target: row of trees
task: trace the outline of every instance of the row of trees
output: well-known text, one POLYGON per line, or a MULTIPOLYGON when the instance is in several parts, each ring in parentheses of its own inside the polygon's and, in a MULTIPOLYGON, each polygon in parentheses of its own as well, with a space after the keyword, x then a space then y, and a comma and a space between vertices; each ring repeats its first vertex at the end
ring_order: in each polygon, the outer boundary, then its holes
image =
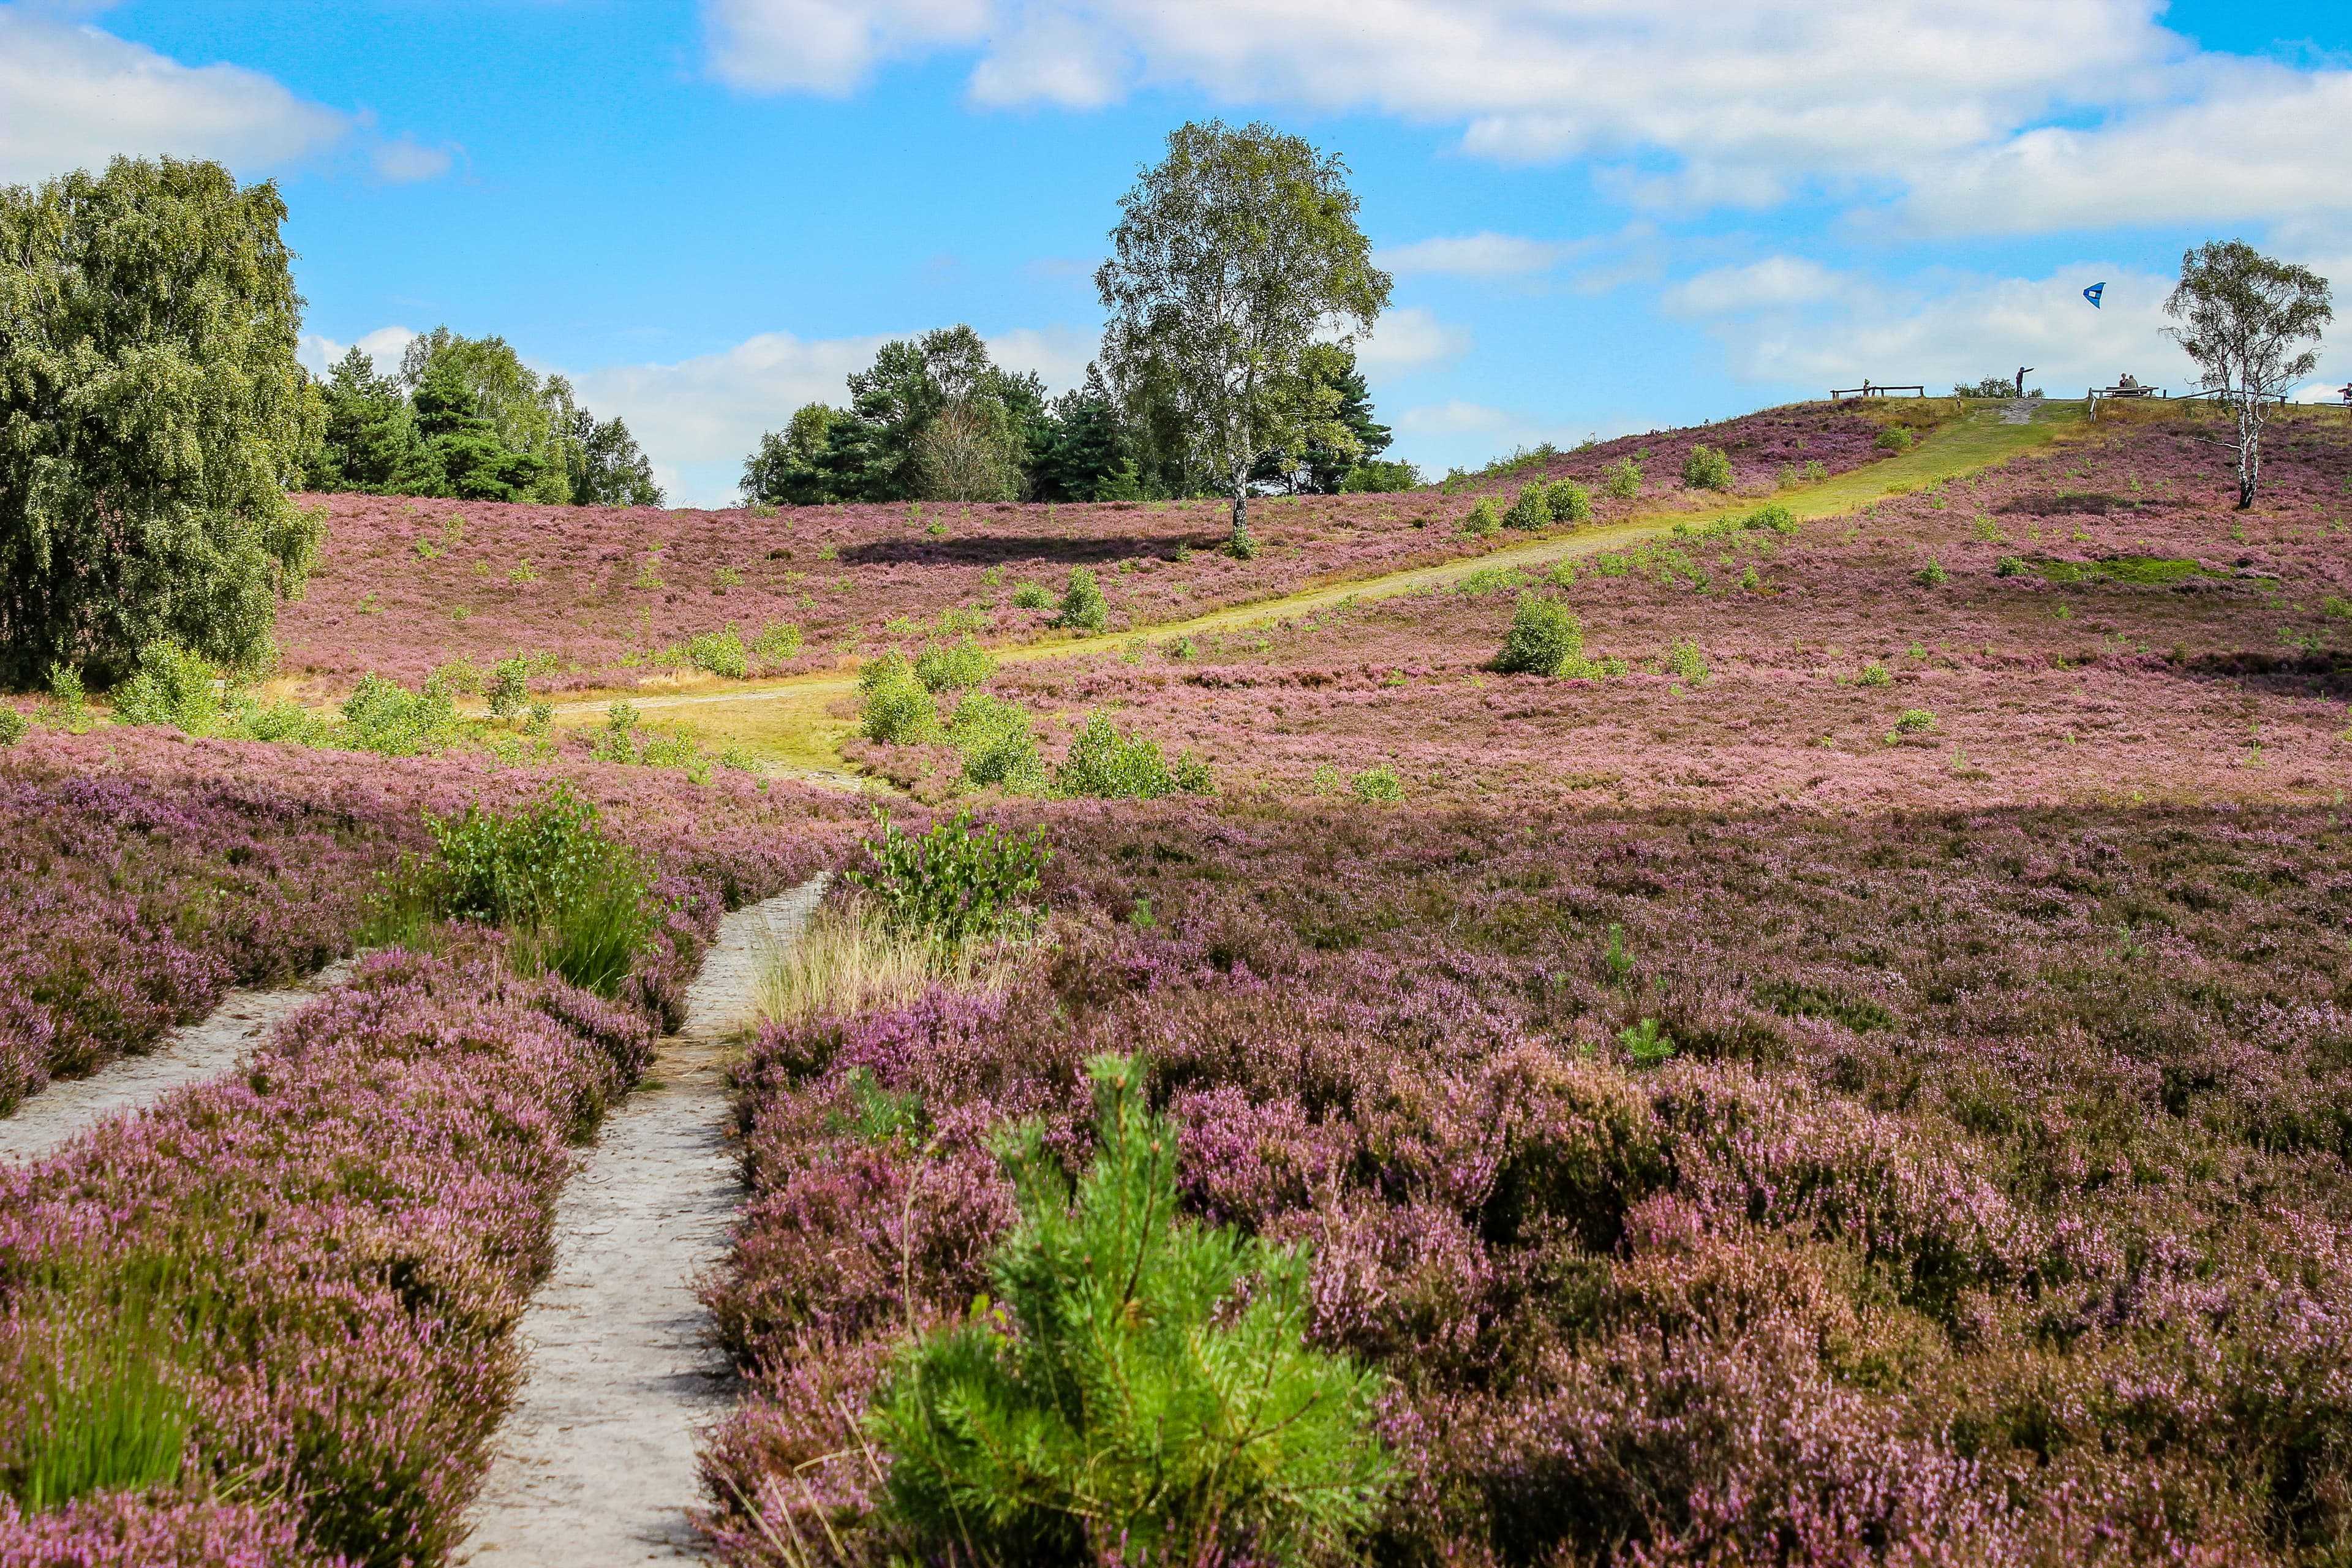
POLYGON ((578 405, 566 377, 538 375, 501 337, 466 338, 444 327, 409 341, 396 374, 379 374, 371 356, 355 345, 335 364, 318 394, 322 408, 320 436, 305 455, 303 483, 311 489, 583 505, 660 506, 664 499, 643 454, 621 418, 600 421, 578 405))
POLYGON ((1100 355, 1081 387, 1048 401, 1037 378, 992 366, 980 337, 964 325, 885 345, 872 366, 849 377, 850 406, 805 405, 746 461, 744 495, 764 503, 917 499, 1082 500, 1209 493, 1232 497, 1234 549, 1247 554, 1246 500, 1254 489, 1324 491, 1411 483, 1410 469, 1377 461, 1391 435, 1376 422, 1352 344, 1386 305, 1391 280, 1372 266, 1343 162, 1262 123, 1234 130, 1213 121, 1171 132, 1166 154, 1121 201, 1122 217, 1095 283, 1110 320, 1100 355))
MULTIPOLYGON (((1225 476, 1207 468, 1186 438, 1181 411, 1165 399, 1118 396, 1095 364, 1082 386, 1048 399, 1039 376, 997 367, 973 329, 960 325, 884 344, 868 368, 850 375, 847 407, 812 403, 799 409, 782 431, 767 433, 746 462, 740 487, 747 500, 764 505, 923 500, 952 501, 1133 500, 1222 492, 1225 476)), ((1258 454, 1249 479, 1262 489, 1295 493, 1327 493, 1412 482, 1407 466, 1378 462, 1392 437, 1375 420, 1365 380, 1346 346, 1315 342, 1303 354, 1300 374, 1311 397, 1347 435, 1344 444, 1314 428, 1258 454)))

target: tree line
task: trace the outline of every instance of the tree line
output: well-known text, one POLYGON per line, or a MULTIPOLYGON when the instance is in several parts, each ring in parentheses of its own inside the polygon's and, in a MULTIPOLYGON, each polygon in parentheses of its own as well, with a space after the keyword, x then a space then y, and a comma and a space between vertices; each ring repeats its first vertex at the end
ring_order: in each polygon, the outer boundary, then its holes
POLYGON ((304 453, 302 483, 310 489, 588 506, 660 506, 665 500, 646 460, 622 418, 601 420, 577 404, 570 382, 559 374, 540 377, 501 337, 465 338, 444 326, 407 342, 397 372, 379 374, 372 356, 354 345, 311 390, 320 405, 320 433, 304 453))

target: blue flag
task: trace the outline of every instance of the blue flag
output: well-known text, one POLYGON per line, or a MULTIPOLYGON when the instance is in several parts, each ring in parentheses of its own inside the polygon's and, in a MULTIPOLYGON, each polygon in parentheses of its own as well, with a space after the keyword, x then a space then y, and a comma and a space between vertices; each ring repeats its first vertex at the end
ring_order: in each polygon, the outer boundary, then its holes
POLYGON ((2100 308, 2105 283, 2101 281, 2084 289, 2084 297, 2095 308, 2100 308))

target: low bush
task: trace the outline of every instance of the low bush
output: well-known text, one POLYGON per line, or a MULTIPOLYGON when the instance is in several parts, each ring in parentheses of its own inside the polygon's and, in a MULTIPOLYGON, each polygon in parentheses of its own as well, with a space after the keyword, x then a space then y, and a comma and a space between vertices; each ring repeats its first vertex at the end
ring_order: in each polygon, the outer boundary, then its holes
POLYGON ((1904 426, 1892 426, 1879 432, 1873 444, 1875 449, 1892 454, 1907 453, 1916 445, 1913 432, 1904 426))
POLYGON ((1931 552, 1926 565, 1913 574, 1915 581, 1925 586, 1941 586, 1948 581, 1948 574, 1931 552))
POLYGON ((1741 519, 1741 528, 1750 531, 1766 531, 1785 535, 1798 533, 1801 526, 1793 511, 1783 503, 1769 502, 1741 519))
POLYGON ((765 664, 774 665, 790 661, 801 653, 803 644, 803 629, 796 621, 772 622, 762 628, 751 644, 751 652, 765 664))
POLYGON ((1070 569, 1055 618, 1055 624, 1064 628, 1100 632, 1107 624, 1108 610, 1107 601, 1091 570, 1080 564, 1070 569))
POLYGON ((522 972, 553 971, 573 984, 609 996, 653 935, 656 921, 647 907, 651 877, 637 857, 603 833, 598 808, 559 781, 522 810, 504 815, 472 804, 457 818, 426 817, 436 852, 414 882, 436 918, 477 921, 503 927, 513 935, 512 952, 522 972))
POLYGON ((1641 492, 1644 476, 1640 464, 1633 457, 1627 456, 1610 465, 1603 470, 1602 486, 1604 493, 1613 499, 1631 500, 1637 498, 1641 492))
POLYGON ((1002 1159, 1021 1214, 989 1269, 1012 1332, 1000 1329, 988 1309, 922 1334, 898 1354, 867 1418, 877 1445, 890 1458, 880 1519, 916 1560, 1052 1563, 1101 1561, 1115 1542, 1117 1560, 1190 1565, 1238 1561, 1303 1564, 1333 1559, 1375 1521, 1393 1468, 1373 1429, 1384 1380, 1347 1357, 1307 1347, 1309 1254, 1180 1215, 1176 1130, 1147 1109, 1143 1069, 1130 1058, 1096 1057, 1087 1064, 1096 1100, 1096 1157, 1073 1188, 1036 1122, 1010 1132, 1002 1159))
POLYGON ((1676 640, 1660 661, 1661 672, 1695 683, 1703 683, 1708 677, 1709 671, 1705 657, 1693 638, 1685 637, 1676 640))
POLYGON ((413 692, 390 679, 364 674, 341 706, 342 725, 335 733, 336 743, 388 756, 414 756, 443 750, 468 737, 473 732, 457 710, 453 699, 440 676, 428 677, 420 690, 413 692))
POLYGON ((1043 794, 1048 784, 1031 715, 1021 704, 974 691, 963 697, 950 718, 946 733, 962 755, 964 780, 978 787, 1001 787, 1012 794, 1031 795, 1043 794))
POLYGON ((1895 735, 1927 733, 1937 729, 1937 721, 1932 711, 1923 709, 1910 709, 1903 711, 1895 721, 1893 728, 1895 735))
POLYGON ((995 659, 972 637, 968 635, 953 645, 928 645, 918 658, 913 667, 916 679, 930 692, 958 691, 982 684, 995 671, 995 659))
POLYGON ((1549 525, 1552 516, 1546 487, 1539 482, 1532 482, 1522 487, 1512 505, 1502 514, 1501 524, 1504 528, 1523 531, 1539 530, 1549 525))
POLYGON ((22 738, 29 727, 28 722, 21 711, 12 705, 0 702, 0 747, 12 746, 22 738))
POLYGON ((1409 490, 1418 488, 1423 482, 1418 466, 1409 461, 1369 459, 1355 464, 1344 478, 1340 487, 1342 493, 1385 493, 1409 490))
POLYGON ((1585 487, 1572 479, 1561 479, 1549 483, 1545 489, 1545 502, 1551 521, 1555 522, 1582 522, 1590 520, 1592 514, 1591 493, 1585 487))
POLYGON ((1501 673, 1528 673, 1549 677, 1578 671, 1584 664, 1580 623, 1564 604, 1533 592, 1524 592, 1517 598, 1512 626, 1490 668, 1501 673))
POLYGON ((1502 525, 1501 515, 1492 497, 1483 495, 1475 503, 1461 523, 1459 531, 1471 537, 1485 538, 1498 531, 1502 525))
POLYGON ((1682 470, 1682 479, 1685 487, 1727 493, 1735 487, 1736 478, 1727 454, 1702 444, 1695 444, 1686 456, 1682 470))
POLYGON ((861 709, 860 731, 866 739, 887 744, 920 744, 934 738, 938 730, 937 711, 931 695, 903 655, 894 649, 866 663, 860 671, 861 709))
POLYGON ((1213 780, 1207 763, 1184 751, 1171 763, 1165 760, 1156 741, 1122 737, 1106 716, 1091 715, 1073 738, 1063 763, 1054 771, 1054 792, 1066 796, 1120 799, 1159 798, 1173 795, 1204 795, 1215 793, 1213 780))
POLYGON ((1011 595, 1011 602, 1015 608, 1038 609, 1049 607, 1054 601, 1050 591, 1041 584, 1030 581, 1016 585, 1011 595))
POLYGON ((699 634, 690 638, 686 645, 687 659, 697 668, 729 679, 744 679, 750 671, 745 646, 734 624, 730 622, 719 630, 699 634))
POLYGON ((117 723, 138 726, 173 726, 191 735, 211 734, 223 714, 220 672, 200 656, 170 640, 152 644, 142 650, 135 673, 113 692, 113 716, 117 723))
POLYGON ((1892 676, 1886 666, 1882 663, 1872 662, 1864 665, 1856 678, 1857 684, 1866 688, 1883 687, 1892 683, 1892 676))
POLYGON ((876 814, 880 835, 859 843, 866 862, 846 879, 873 899, 882 922, 892 931, 918 937, 940 952, 955 954, 971 943, 1026 932, 1038 917, 1027 900, 1036 893, 1053 853, 1041 827, 1019 838, 992 825, 974 832, 970 811, 962 811, 916 838, 901 832, 885 811, 876 814))
POLYGON ((1360 771, 1348 780, 1349 794, 1357 800, 1372 803, 1392 803, 1402 799, 1402 783, 1395 771, 1385 763, 1360 771))

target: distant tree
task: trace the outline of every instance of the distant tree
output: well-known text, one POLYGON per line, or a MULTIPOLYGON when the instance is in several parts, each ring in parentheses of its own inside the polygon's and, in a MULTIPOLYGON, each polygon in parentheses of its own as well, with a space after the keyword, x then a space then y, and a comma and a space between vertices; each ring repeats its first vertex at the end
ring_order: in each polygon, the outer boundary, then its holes
POLYGON ((0 681, 30 686, 57 663, 109 681, 126 673, 144 647, 170 640, 220 666, 249 668, 267 659, 277 600, 299 593, 315 558, 322 526, 286 495, 320 429, 295 354, 300 308, 280 231, 287 208, 271 183, 240 187, 219 163, 117 158, 102 176, 78 171, 35 186, 0 187, 0 681))
POLYGON ((325 425, 304 482, 316 490, 384 492, 392 487, 415 438, 407 400, 395 378, 377 374, 368 353, 354 345, 332 368, 322 394, 325 425))
POLYGON ((2268 258, 2240 240, 2209 243, 2184 255, 2179 282, 2167 302, 2167 313, 2184 324, 2165 330, 2199 365, 2201 384, 2226 403, 2234 416, 2240 510, 2252 508, 2258 489, 2263 431, 2271 413, 2316 365, 2315 344, 2333 313, 2329 282, 2305 268, 2268 258))
POLYGON ((1032 433, 1029 445, 1028 489, 1032 499, 1048 501, 1087 501, 1115 498, 1103 494, 1106 488, 1118 488, 1123 474, 1125 486, 1134 487, 1135 455, 1118 403, 1104 382, 1097 365, 1089 364, 1085 384, 1053 400, 1032 433))
POLYGON ((1389 298, 1391 279, 1372 266, 1341 161, 1262 123, 1237 130, 1213 121, 1183 125, 1170 135, 1166 154, 1121 201, 1122 219, 1112 234, 1114 254, 1097 273, 1097 290, 1109 314, 1105 364, 1125 397, 1167 399, 1181 414, 1185 447, 1232 498, 1233 548, 1252 554, 1245 518, 1250 476, 1266 451, 1318 439, 1347 451, 1355 438, 1337 416, 1339 399, 1312 379, 1306 359, 1320 331, 1338 325, 1368 331, 1389 298))
POLYGON ((1392 443, 1391 430, 1373 420, 1369 388, 1350 350, 1334 344, 1312 344, 1302 356, 1302 371, 1317 405, 1328 407, 1330 418, 1345 428, 1351 445, 1338 445, 1319 428, 1312 428, 1262 458, 1252 477, 1256 483, 1277 485, 1290 493, 1334 494, 1342 490, 1351 471, 1360 464, 1374 459, 1392 443))
POLYGON ((1018 498, 1023 476, 1013 457, 1022 444, 1010 429, 1010 417, 1001 403, 977 398, 948 405, 929 419, 919 444, 922 492, 927 499, 954 501, 1003 501, 1018 498))
POLYGON ((572 389, 562 376, 541 377, 522 363, 517 352, 501 337, 466 338, 442 326, 411 340, 404 350, 401 376, 413 395, 421 391, 429 370, 438 367, 454 375, 471 394, 473 414, 486 420, 498 443, 509 454, 535 459, 535 478, 511 499, 562 504, 569 502, 575 456, 572 452, 572 389))
POLYGON ((620 416, 600 422, 584 407, 572 412, 566 452, 571 504, 582 506, 632 507, 659 507, 665 504, 665 493, 655 481, 649 462, 620 416))
POLYGON ((461 364, 451 357, 427 363, 411 397, 417 438, 394 482, 403 493, 485 500, 509 501, 539 499, 545 475, 545 463, 537 454, 513 450, 502 438, 494 422, 480 411, 478 398, 461 364))
POLYGON ((833 499, 826 490, 823 466, 831 425, 841 416, 823 403, 810 403, 796 411, 783 433, 763 432, 759 448, 747 459, 740 488, 746 500, 762 505, 813 505, 833 499))

